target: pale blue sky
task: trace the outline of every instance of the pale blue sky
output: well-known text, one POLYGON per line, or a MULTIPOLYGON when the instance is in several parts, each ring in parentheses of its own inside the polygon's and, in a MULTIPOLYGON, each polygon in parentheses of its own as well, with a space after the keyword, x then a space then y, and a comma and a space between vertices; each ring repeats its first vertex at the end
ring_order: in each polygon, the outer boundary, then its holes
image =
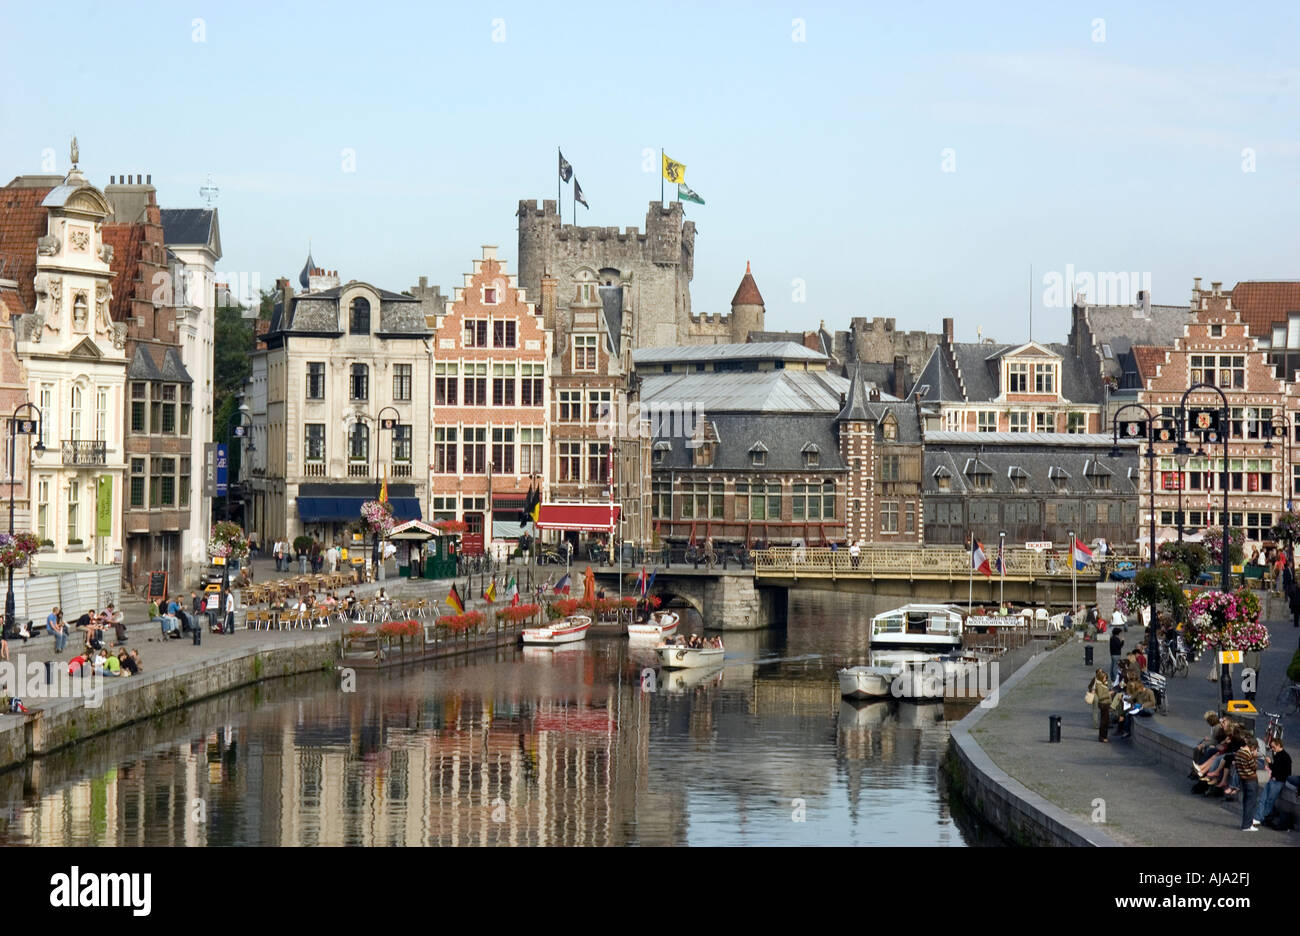
POLYGON ((78 134, 83 167, 100 186, 114 173, 151 173, 165 207, 197 206, 208 173, 218 186, 226 270, 297 276, 311 238, 318 263, 398 291, 424 276, 450 290, 488 242, 515 268, 517 200, 555 196, 555 148, 562 145, 592 207, 578 210, 581 223, 639 227, 659 188, 657 165, 643 173, 642 150, 661 147, 687 165, 687 181, 709 204, 686 208, 699 227, 693 299, 697 311, 724 311, 749 259, 768 306, 768 328, 846 327, 850 315, 894 315, 901 327, 938 330, 941 317, 955 317, 959 336, 1018 340, 1026 334, 1030 264, 1035 269, 1036 338, 1060 340, 1069 327, 1066 309, 1043 309, 1043 275, 1053 270, 1150 272, 1155 302, 1184 304, 1195 274, 1214 280, 1297 278, 1295 220, 1300 184, 1300 17, 1294 4, 1039 3, 769 4, 498 3, 454 5, 186 2, 24 4, 5 13, 10 42, 0 63, 0 176, 38 171, 47 146, 65 172, 69 135, 78 134), (356 172, 342 171, 344 148, 355 148, 356 172), (955 150, 956 172, 942 172, 945 147, 955 150), (1241 171, 1246 147, 1254 149, 1256 172, 1241 171), (806 282, 806 302, 792 301, 796 279, 806 282), (793 41, 796 17, 804 22, 805 42, 793 41), (1105 42, 1092 41, 1103 18, 1105 42))

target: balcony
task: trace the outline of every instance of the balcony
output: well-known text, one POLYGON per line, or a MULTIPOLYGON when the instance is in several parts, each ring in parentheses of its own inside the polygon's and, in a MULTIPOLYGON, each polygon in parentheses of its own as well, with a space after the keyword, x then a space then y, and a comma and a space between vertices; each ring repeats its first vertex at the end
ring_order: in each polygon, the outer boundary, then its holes
POLYGON ((308 477, 327 477, 327 467, 325 461, 308 461, 304 463, 304 475, 308 477))
POLYGON ((397 478, 410 478, 412 475, 412 464, 409 462, 395 462, 391 467, 392 477, 397 478))
POLYGON ((365 462, 350 462, 348 465, 348 477, 357 478, 368 478, 372 476, 369 461, 365 462))
POLYGON ((107 464, 107 445, 105 441, 69 440, 62 440, 61 444, 62 454, 62 465, 67 466, 103 466, 107 464))

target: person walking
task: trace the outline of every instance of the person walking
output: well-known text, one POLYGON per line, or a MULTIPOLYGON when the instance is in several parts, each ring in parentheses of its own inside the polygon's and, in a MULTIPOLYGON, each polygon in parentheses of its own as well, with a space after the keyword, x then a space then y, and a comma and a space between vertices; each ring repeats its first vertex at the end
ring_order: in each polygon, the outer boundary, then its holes
POLYGON ((859 567, 860 559, 860 542, 855 540, 849 547, 849 552, 851 567, 856 570, 859 567))
POLYGON ((1113 685, 1118 675, 1118 666, 1123 653, 1123 648, 1124 642, 1119 629, 1113 626, 1111 632, 1109 642, 1109 646, 1111 661, 1111 667, 1109 676, 1111 684, 1113 685))
POLYGON ((1241 745, 1234 756, 1234 763, 1237 770, 1242 806, 1241 831, 1258 831, 1258 827, 1253 821, 1259 801, 1259 786, 1257 776, 1257 761, 1259 753, 1255 736, 1247 731, 1241 745))

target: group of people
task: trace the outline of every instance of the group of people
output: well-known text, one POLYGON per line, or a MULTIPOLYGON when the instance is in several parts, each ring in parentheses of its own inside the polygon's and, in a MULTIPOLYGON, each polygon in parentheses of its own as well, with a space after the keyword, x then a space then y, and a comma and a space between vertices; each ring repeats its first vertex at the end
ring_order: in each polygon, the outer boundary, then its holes
MULTIPOLYGON (((115 607, 115 603, 109 602, 103 612, 92 608, 77 618, 72 627, 67 624, 61 606, 53 606, 51 612, 47 617, 45 632, 55 637, 55 654, 61 654, 66 647, 69 635, 74 628, 82 633, 85 651, 101 651, 105 649, 106 631, 113 630, 113 640, 109 647, 120 647, 127 642, 127 630, 122 612, 115 607)), ((8 659, 7 644, 0 648, 0 658, 8 659)))
POLYGON ((1262 742, 1248 728, 1224 714, 1208 710, 1204 717, 1211 731, 1195 748, 1189 779, 1195 780, 1194 794, 1232 798, 1240 794, 1242 806, 1241 831, 1256 832, 1273 811, 1277 799, 1288 780, 1300 781, 1300 777, 1292 777, 1292 761, 1280 737, 1268 737, 1262 742), (1260 775, 1263 768, 1268 770, 1267 778, 1261 790, 1260 775))
POLYGON ((89 671, 101 676, 121 677, 134 675, 144 670, 138 650, 121 648, 116 653, 106 652, 103 648, 95 649, 88 648, 69 660, 68 675, 84 674, 89 671))
POLYGON ((680 634, 666 640, 665 645, 697 649, 723 649, 722 637, 705 637, 698 634, 684 635, 680 634))
MULTIPOLYGON (((209 609, 207 597, 192 590, 188 611, 181 603, 182 596, 162 597, 159 601, 151 602, 148 612, 152 621, 160 624, 163 637, 178 639, 202 626, 201 621, 209 609)), ((233 633, 233 610, 234 599, 233 592, 227 592, 227 607, 228 625, 233 633)))
MULTIPOLYGON (((298 574, 336 573, 342 565, 348 562, 349 556, 347 548, 336 544, 325 546, 319 539, 313 539, 307 548, 297 548, 289 540, 276 540, 272 546, 272 554, 275 560, 276 572, 293 572, 296 558, 298 574)), ((397 547, 389 541, 380 546, 380 561, 376 574, 379 579, 384 578, 387 563, 397 555, 397 547)), ((365 548, 365 555, 369 556, 369 549, 365 548)), ((362 574, 359 568, 357 574, 362 574)))

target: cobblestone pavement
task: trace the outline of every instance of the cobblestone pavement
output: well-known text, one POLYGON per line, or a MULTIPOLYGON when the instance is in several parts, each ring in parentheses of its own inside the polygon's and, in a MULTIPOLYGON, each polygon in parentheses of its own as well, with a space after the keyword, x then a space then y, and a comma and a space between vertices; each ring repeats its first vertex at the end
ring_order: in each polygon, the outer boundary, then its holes
MULTIPOLYGON (((1183 773, 1161 765, 1111 732, 1111 744, 1099 744, 1089 708, 1081 701, 1092 673, 1084 663, 1083 643, 1077 639, 1057 649, 989 712, 971 734, 997 765, 1032 790, 1078 818, 1091 822, 1104 809, 1104 830, 1120 842, 1142 845, 1247 845, 1254 847, 1300 843, 1296 835, 1264 829, 1257 833, 1239 832, 1241 805, 1188 794, 1192 784, 1183 773), (1048 743, 1050 715, 1062 716, 1061 742, 1048 743)), ((1204 734, 1200 714, 1213 703, 1215 686, 1204 679, 1209 662, 1195 665, 1189 678, 1175 680, 1170 703, 1175 716, 1152 716, 1197 739, 1204 734)), ((1294 647, 1289 624, 1270 625, 1276 646, 1260 666, 1265 680, 1286 668, 1274 663, 1273 654, 1289 658, 1294 647)), ((1095 659, 1100 664, 1109 664, 1104 644, 1099 644, 1095 659)))

